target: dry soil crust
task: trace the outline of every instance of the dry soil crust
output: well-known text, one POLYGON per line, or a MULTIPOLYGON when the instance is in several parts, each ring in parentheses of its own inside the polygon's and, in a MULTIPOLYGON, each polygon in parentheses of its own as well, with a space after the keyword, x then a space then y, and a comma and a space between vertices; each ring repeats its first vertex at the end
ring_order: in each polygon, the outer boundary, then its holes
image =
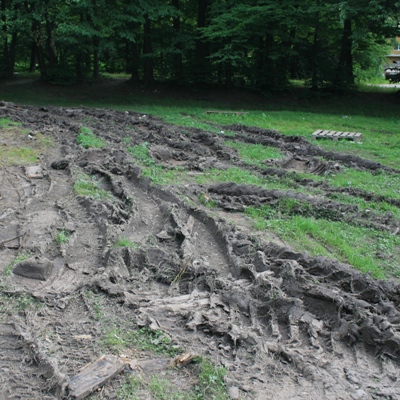
MULTIPOLYGON (((292 192, 268 191, 249 185, 219 184, 208 187, 190 184, 179 187, 155 187, 142 177, 127 149, 127 136, 131 147, 148 141, 153 159, 165 166, 183 166, 194 173, 212 166, 222 168, 241 164, 234 149, 225 147, 219 135, 164 125, 154 118, 134 113, 82 108, 78 109, 21 107, 0 102, 0 115, 21 123, 24 128, 47 135, 54 143, 38 160, 35 177, 24 167, 3 167, 0 172, 0 266, 4 269, 23 251, 33 255, 29 263, 2 279, 2 318, 0 322, 0 399, 67 399, 69 380, 84 366, 104 353, 101 341, 110 323, 127 330, 137 325, 161 330, 186 351, 204 355, 227 368, 226 386, 238 388, 242 399, 400 399, 399 369, 400 353, 399 285, 374 280, 337 261, 296 252, 276 240, 268 241, 252 234, 239 216, 235 226, 221 217, 246 205, 271 204, 283 197, 299 198, 311 204, 316 213, 329 212, 333 218, 345 218, 383 229, 396 230, 396 222, 391 220, 369 220, 350 206, 292 192), (110 196, 109 201, 76 196, 73 189, 74 179, 82 172, 95 176, 110 196), (31 294, 44 305, 33 313, 7 309, 7 297, 31 294), (89 127, 108 144, 104 149, 85 149, 75 143, 81 125, 89 127), (210 193, 221 208, 210 215, 197 201, 200 193, 210 193), (138 244, 137 248, 112 246, 122 236, 138 244), (69 242, 60 244, 54 240, 60 230, 69 233, 69 242), (87 295, 88 289, 97 295, 95 304, 87 295), (30 268, 40 275, 30 276, 30 268)), ((276 132, 231 125, 238 134, 234 140, 272 145, 287 151, 288 157, 260 173, 284 175, 290 166, 313 171, 324 171, 346 165, 363 169, 382 169, 379 163, 337 153, 329 153, 301 138, 285 137, 276 132), (315 156, 323 156, 327 161, 323 162, 315 156)), ((104 388, 99 398, 115 398, 124 378, 120 375, 104 388)), ((172 379, 184 388, 192 382, 177 371, 172 379)), ((136 353, 134 357, 145 357, 144 353, 136 353)))

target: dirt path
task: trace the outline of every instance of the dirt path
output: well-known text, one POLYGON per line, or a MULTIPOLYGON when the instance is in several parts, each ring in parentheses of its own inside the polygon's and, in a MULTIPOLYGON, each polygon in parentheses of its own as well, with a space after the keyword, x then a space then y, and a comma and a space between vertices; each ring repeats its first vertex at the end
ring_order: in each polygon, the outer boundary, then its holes
MULTIPOLYGON (((298 253, 278 239, 253 233, 243 218, 232 213, 248 205, 273 204, 280 198, 295 198, 311 205, 315 213, 328 213, 333 218, 390 231, 398 227, 395 219, 370 219, 352 206, 297 192, 262 189, 253 185, 217 184, 206 186, 189 183, 173 186, 155 186, 142 177, 126 147, 148 142, 153 159, 166 167, 180 165, 195 174, 211 166, 225 167, 241 165, 235 151, 225 146, 219 135, 167 126, 152 117, 107 110, 23 107, 1 102, 0 116, 12 119, 33 133, 40 132, 53 141, 35 162, 37 177, 27 167, 7 166, 1 169, 0 208, 0 266, 2 270, 0 308, 0 399, 67 399, 69 380, 84 366, 108 351, 130 358, 152 358, 145 350, 127 354, 116 346, 106 349, 111 337, 116 341, 121 333, 142 327, 163 332, 184 351, 207 356, 228 370, 226 386, 243 399, 400 399, 399 371, 400 353, 400 286, 387 282, 376 281, 335 260, 298 253), (100 200, 74 194, 73 185, 82 174, 94 176, 97 184, 110 195, 100 200), (76 144, 76 137, 81 126, 87 126, 109 144, 104 148, 86 150, 76 144), (35 270, 40 267, 41 279, 30 275, 29 268, 21 262, 22 277, 8 268, 20 254, 28 255, 35 270), (201 193, 210 193, 219 207, 210 211, 198 201, 201 193), (114 246, 121 236, 134 246, 114 246), (56 240, 60 231, 68 235, 68 241, 56 240), (234 223, 227 220, 231 212, 234 223)), ((288 138, 273 132, 231 125, 237 142, 268 144, 287 151, 290 156, 264 170, 252 167, 256 173, 284 175, 293 165, 306 170, 325 171, 339 164, 369 170, 386 169, 378 163, 338 153, 328 153, 301 138, 288 138)), ((131 372, 127 370, 90 397, 106 399, 124 398, 119 390, 131 372)), ((182 371, 169 372, 168 379, 187 391, 195 384, 195 370, 188 368, 184 376, 182 371)), ((20 137, 19 147, 27 146, 27 135, 20 137)))

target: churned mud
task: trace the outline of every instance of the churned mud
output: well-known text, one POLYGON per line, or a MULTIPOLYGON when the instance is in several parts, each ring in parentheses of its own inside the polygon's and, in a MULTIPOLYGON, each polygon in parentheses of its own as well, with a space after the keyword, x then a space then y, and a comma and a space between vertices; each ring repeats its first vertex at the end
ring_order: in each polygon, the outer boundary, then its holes
MULTIPOLYGON (((166 125, 154 118, 135 113, 83 108, 39 108, 0 103, 0 116, 19 123, 32 134, 12 138, 21 147, 27 147, 39 132, 52 142, 29 166, 3 166, 0 171, 0 258, 2 294, 0 301, 0 399, 61 399, 70 397, 70 380, 83 367, 106 353, 110 335, 139 328, 163 332, 181 351, 205 356, 227 369, 225 384, 234 399, 400 399, 400 286, 388 281, 377 281, 338 261, 297 252, 277 238, 254 234, 242 211, 246 206, 273 205, 283 198, 298 199, 316 217, 329 214, 332 219, 394 232, 398 231, 398 222, 392 218, 371 218, 358 211, 357 207, 298 191, 270 190, 247 184, 222 183, 202 185, 189 181, 180 184, 157 186, 141 175, 141 170, 126 148, 147 142, 154 163, 165 168, 180 167, 193 177, 211 167, 222 169, 242 165, 235 149, 225 146, 221 135, 166 125), (108 195, 102 198, 77 195, 73 187, 80 174, 91 175, 108 195), (75 141, 81 126, 88 127, 106 142, 106 147, 85 149, 75 141), (198 200, 201 193, 211 197, 217 206, 211 211, 198 200), (115 246, 121 236, 136 246, 115 246), (55 240, 61 231, 69 240, 55 240), (21 253, 26 259, 14 263, 21 253)), ((223 128, 237 133, 232 139, 238 143, 259 143, 284 150, 288 157, 266 163, 266 168, 246 166, 259 175, 284 176, 294 169, 317 173, 348 166, 359 169, 397 171, 358 157, 326 151, 303 138, 282 136, 277 132, 235 125, 223 128)), ((189 391, 196 379, 194 367, 189 365, 184 371, 164 371, 145 350, 117 351, 113 353, 128 360, 152 358, 149 373, 161 373, 179 387, 189 391)), ((128 368, 90 396, 105 399, 124 398, 119 390, 133 369, 128 368)), ((327 194, 342 190, 306 180, 298 181, 299 188, 320 185, 327 194)), ((1 148, 11 146, 0 130, 1 148)), ((354 189, 352 194, 361 197, 371 195, 354 189)))

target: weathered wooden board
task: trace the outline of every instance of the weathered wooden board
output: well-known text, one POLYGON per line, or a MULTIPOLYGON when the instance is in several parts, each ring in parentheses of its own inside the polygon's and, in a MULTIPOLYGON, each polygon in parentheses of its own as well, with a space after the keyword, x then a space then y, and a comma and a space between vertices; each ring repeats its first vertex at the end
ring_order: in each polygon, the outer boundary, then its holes
POLYGON ((213 113, 224 114, 232 114, 239 115, 248 114, 248 112, 237 111, 233 111, 215 110, 209 110, 204 112, 207 114, 213 113))
POLYGON ((69 386, 70 396, 74 399, 78 400, 84 398, 106 383, 113 378, 123 370, 126 364, 123 361, 112 355, 107 355, 100 358, 93 363, 88 365, 81 370, 81 372, 70 379, 69 386))
POLYGON ((329 138, 335 140, 341 139, 354 140, 361 140, 362 138, 362 133, 348 132, 335 131, 323 130, 316 130, 312 135, 313 137, 317 139, 324 138, 329 138))

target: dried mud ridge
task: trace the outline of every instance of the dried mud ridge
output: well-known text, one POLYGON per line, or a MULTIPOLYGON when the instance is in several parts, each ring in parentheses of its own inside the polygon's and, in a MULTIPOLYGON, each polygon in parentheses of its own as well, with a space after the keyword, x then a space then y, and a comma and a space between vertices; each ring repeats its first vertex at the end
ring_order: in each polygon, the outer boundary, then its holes
MULTIPOLYGON (((39 108, 0 103, 0 116, 19 122, 33 133, 40 132, 54 141, 38 160, 41 179, 30 178, 23 167, 6 167, 1 170, 0 265, 5 269, 22 250, 33 256, 16 272, 2 278, 2 318, 0 322, 0 399, 60 399, 69 397, 69 380, 83 367, 104 353, 101 341, 110 323, 125 329, 142 326, 161 330, 184 350, 208 356, 228 369, 227 387, 238 387, 242 399, 400 399, 399 369, 400 355, 400 286, 387 282, 377 281, 337 261, 296 252, 282 244, 265 240, 241 226, 226 222, 227 211, 239 210, 245 205, 275 204, 280 198, 294 198, 311 205, 310 212, 363 223, 389 230, 397 229, 396 222, 389 216, 384 220, 374 220, 360 214, 356 207, 293 192, 263 190, 252 185, 214 184, 209 186, 193 184, 157 187, 141 176, 122 138, 130 137, 130 145, 147 142, 157 163, 167 166, 183 166, 194 174, 212 166, 221 168, 241 165, 235 150, 227 147, 218 135, 166 125, 151 117, 135 113, 92 109, 39 108), (109 201, 74 195, 73 186, 77 171, 95 175, 102 188, 111 194, 109 201), (80 126, 88 126, 109 145, 102 149, 84 149, 75 143, 80 126), (7 299, 27 300, 26 294, 31 294, 43 304, 36 311, 27 312, 7 309, 7 299), (210 193, 221 208, 211 213, 197 201, 199 193, 210 193), (117 239, 122 236, 138 244, 137 248, 113 246, 117 239), (62 245, 55 242, 55 232, 68 231, 70 240, 62 245), (30 278, 29 265, 41 275, 30 278), (96 302, 86 294, 95 293, 96 302)), ((384 169, 380 164, 347 155, 326 152, 302 138, 287 138, 276 132, 240 126, 230 126, 240 134, 233 140, 271 145, 286 150, 289 157, 273 166, 277 174, 291 173, 284 167, 297 162, 305 170, 321 171, 346 165, 362 169, 384 169), (327 161, 317 160, 314 156, 323 156, 327 161)), ((123 374, 105 386, 101 398, 115 398, 124 379, 123 374)))

